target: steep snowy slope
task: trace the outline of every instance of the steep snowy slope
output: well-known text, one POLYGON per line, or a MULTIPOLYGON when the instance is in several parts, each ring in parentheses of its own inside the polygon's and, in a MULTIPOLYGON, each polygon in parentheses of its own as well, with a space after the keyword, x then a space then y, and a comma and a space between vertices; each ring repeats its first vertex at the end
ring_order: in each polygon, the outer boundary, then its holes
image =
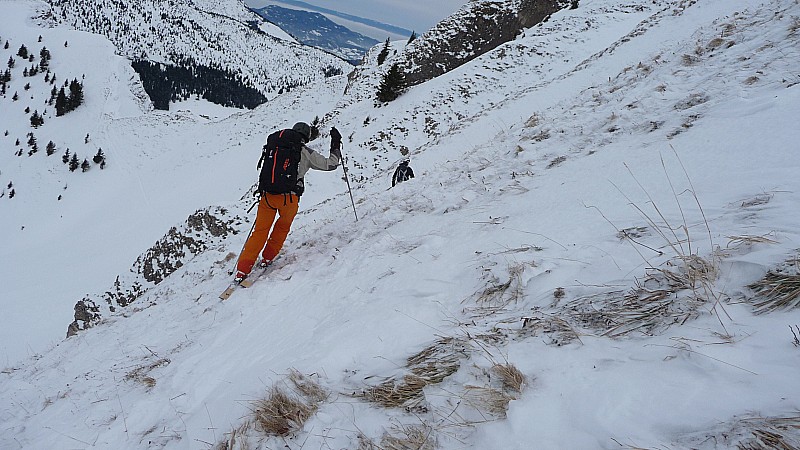
MULTIPOLYGON (((156 183, 176 190, 193 205, 219 204, 208 211, 232 230, 225 236, 172 219, 178 233, 207 242, 207 248, 180 256, 181 266, 157 285, 138 273, 126 274, 123 288, 139 283, 147 291, 127 307, 105 304, 101 289, 89 295, 102 309, 103 320, 37 357, 6 368, 0 376, 0 445, 11 448, 105 447, 124 448, 512 448, 763 448, 800 446, 796 371, 800 341, 787 329, 800 323, 797 307, 755 314, 754 284, 768 273, 797 274, 798 141, 800 6, 791 0, 669 2, 595 0, 556 14, 546 23, 446 75, 410 89, 396 101, 376 108, 372 95, 384 68, 363 67, 345 88, 345 79, 281 97, 281 110, 265 107, 212 124, 186 114, 112 120, 104 138, 131 144, 145 193, 156 183), (249 228, 246 192, 255 177, 253 150, 268 131, 319 112, 344 132, 360 220, 356 221, 340 174, 311 173, 309 192, 281 258, 263 281, 221 303, 216 297, 229 281, 229 252, 237 253, 249 228), (268 436, 270 403, 281 391, 306 410, 268 436), (419 176, 389 190, 390 170, 404 152, 419 176), (192 160, 174 147, 194 145, 192 160), (150 160, 172 164, 154 173, 150 160)), ((148 198, 165 215, 174 203, 154 195, 148 198)))

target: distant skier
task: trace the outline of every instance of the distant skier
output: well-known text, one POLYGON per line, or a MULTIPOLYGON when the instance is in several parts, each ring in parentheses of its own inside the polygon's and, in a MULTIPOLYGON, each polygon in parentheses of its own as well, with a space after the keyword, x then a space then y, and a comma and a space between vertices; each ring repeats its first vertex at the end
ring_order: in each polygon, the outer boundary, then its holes
POLYGON ((264 267, 270 264, 280 251, 287 236, 298 209, 299 200, 304 190, 303 178, 309 169, 331 171, 337 168, 341 160, 341 135, 335 127, 330 132, 331 140, 329 157, 325 157, 305 145, 309 140, 311 130, 308 124, 299 121, 290 129, 279 130, 269 135, 263 148, 262 158, 259 164, 264 163, 260 174, 258 190, 260 196, 255 223, 251 234, 247 240, 237 263, 236 281, 240 282, 250 273, 260 251, 262 259, 260 265, 264 267), (274 221, 277 213, 278 219, 274 221))
POLYGON ((414 178, 414 173, 412 169, 408 166, 409 162, 409 159, 404 159, 398 166, 394 173, 392 180, 392 188, 397 184, 408 180, 414 178))

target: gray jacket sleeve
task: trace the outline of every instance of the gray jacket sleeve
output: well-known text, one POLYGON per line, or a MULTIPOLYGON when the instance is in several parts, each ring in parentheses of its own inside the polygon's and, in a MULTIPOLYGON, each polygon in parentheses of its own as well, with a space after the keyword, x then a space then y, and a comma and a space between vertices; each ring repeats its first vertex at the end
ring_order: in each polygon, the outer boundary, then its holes
POLYGON ((299 176, 303 177, 308 170, 312 169, 324 171, 331 171, 335 169, 339 166, 340 161, 338 156, 333 154, 326 157, 323 156, 309 147, 303 146, 301 153, 301 159, 299 167, 299 176))

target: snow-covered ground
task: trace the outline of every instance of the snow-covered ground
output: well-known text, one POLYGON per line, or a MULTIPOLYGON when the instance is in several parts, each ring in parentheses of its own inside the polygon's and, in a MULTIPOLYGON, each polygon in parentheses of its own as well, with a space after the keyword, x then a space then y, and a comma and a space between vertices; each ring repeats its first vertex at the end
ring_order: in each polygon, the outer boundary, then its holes
MULTIPOLYGON (((779 267, 797 273, 800 116, 800 5, 794 0, 580 1, 580 8, 556 14, 544 25, 455 71, 407 91, 396 102, 375 109, 372 97, 380 70, 364 67, 351 83, 344 77, 282 97, 251 112, 150 112, 120 85, 108 88, 116 102, 102 103, 88 96, 85 108, 46 122, 40 133, 62 136, 78 149, 89 131, 92 144, 104 148, 110 164, 104 171, 70 173, 55 159, 52 168, 29 171, 44 155, 7 156, 13 151, 2 137, 2 187, 13 177, 18 197, 0 199, 2 285, 7 367, 0 373, 0 448, 209 448, 236 437, 238 448, 392 448, 392 437, 426 438, 422 449, 731 448, 751 441, 761 431, 780 433, 786 445, 799 446, 800 345, 790 330, 800 325, 800 309, 754 314, 750 285, 779 267), (179 226, 189 213, 212 204, 244 216, 261 141, 272 130, 320 115, 344 132, 358 222, 340 172, 310 173, 307 192, 283 254, 263 279, 222 303, 216 296, 227 286, 232 262, 225 255, 239 252, 250 223, 219 245, 184 261, 185 265, 126 308, 107 314, 101 323, 53 346, 71 319, 72 305, 86 293, 101 293, 171 226, 179 226), (285 437, 267 437, 248 424, 255 403, 277 387, 291 393, 293 369, 329 393, 306 422, 285 437), (409 389, 410 380, 427 380, 422 394, 394 408, 367 399, 380 397, 380 386, 409 389), (417 178, 389 189, 393 164, 407 147, 417 178), (526 379, 520 391, 503 384, 498 367, 517 368, 526 379), (35 355, 18 361, 27 341, 35 355), (55 201, 62 183, 69 181, 64 199, 55 201)), ((64 30, 40 30, 3 18, 0 36, 35 42, 36 35, 57 42, 69 38, 72 49, 101 39, 64 30)), ((107 62, 94 77, 127 79, 111 48, 93 53, 107 62)), ((5 2, 4 10, 26 14, 24 2, 5 2)), ((11 129, 24 136, 26 115, 11 129)), ((81 65, 56 67, 56 72, 74 72, 81 65)), ((324 152, 326 139, 313 143, 324 152)))

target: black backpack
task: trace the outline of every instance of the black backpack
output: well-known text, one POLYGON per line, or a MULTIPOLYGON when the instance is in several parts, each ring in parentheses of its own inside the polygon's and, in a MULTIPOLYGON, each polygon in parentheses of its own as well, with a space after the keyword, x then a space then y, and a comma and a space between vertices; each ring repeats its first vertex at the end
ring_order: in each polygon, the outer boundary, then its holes
POLYGON ((259 180, 259 192, 274 194, 285 194, 293 192, 299 196, 302 195, 303 187, 302 179, 298 180, 298 172, 303 144, 303 135, 291 129, 285 129, 271 134, 263 148, 262 159, 263 165, 261 169, 259 180))

